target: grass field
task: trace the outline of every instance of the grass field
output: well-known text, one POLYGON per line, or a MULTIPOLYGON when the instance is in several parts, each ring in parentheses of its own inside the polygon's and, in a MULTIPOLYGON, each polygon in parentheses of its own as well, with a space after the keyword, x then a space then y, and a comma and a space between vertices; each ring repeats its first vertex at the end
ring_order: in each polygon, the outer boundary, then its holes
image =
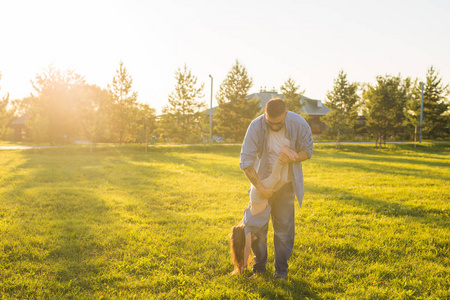
MULTIPOLYGON (((248 201, 248 183, 238 165, 240 148, 236 146, 215 146, 205 149, 201 146, 153 147, 146 154, 143 147, 98 148, 92 153, 83 148, 0 151, 0 299, 319 299, 450 299, 450 143, 425 143, 414 149, 412 145, 389 145, 384 149, 375 149, 371 146, 344 145, 338 152, 333 145, 317 145, 312 159, 304 163, 306 192, 302 209, 296 205, 296 237, 287 282, 277 282, 272 277, 273 246, 269 243, 268 273, 254 281, 249 281, 250 272, 233 278, 227 236, 231 227, 239 222, 248 201)), ((269 241, 274 234, 269 228, 269 241)))

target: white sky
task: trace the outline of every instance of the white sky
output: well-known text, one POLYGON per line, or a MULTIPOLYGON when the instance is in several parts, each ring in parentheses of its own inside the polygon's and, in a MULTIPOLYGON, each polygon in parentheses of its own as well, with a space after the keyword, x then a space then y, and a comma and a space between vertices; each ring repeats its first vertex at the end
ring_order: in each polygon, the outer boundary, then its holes
POLYGON ((105 88, 110 83, 122 59, 134 81, 133 88, 139 93, 138 101, 148 103, 159 111, 167 104, 168 94, 175 88, 174 72, 185 63, 205 86, 205 100, 209 107, 210 95, 210 73, 214 78, 214 96, 237 58, 246 67, 254 82, 251 92, 258 92, 261 86, 278 89, 291 75, 308 97, 324 100, 326 92, 331 89, 339 70, 344 69, 351 81, 374 82, 376 76, 389 74, 424 78, 427 70, 432 65, 436 67, 445 83, 450 83, 450 0, 415 1, 362 1, 226 0, 119 1, 79 0, 75 1, 23 0, 0 0, 0 71, 2 75, 0 96, 10 93, 10 99, 23 98, 32 92, 31 80, 51 64, 62 69, 72 69, 86 78, 87 82, 105 88))

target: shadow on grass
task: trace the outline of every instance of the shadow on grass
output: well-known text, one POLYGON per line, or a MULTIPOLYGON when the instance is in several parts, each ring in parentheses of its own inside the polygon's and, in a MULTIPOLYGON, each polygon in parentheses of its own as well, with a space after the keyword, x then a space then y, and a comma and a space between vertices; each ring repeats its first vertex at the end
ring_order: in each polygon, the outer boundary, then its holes
MULTIPOLYGON (((258 294, 263 299, 271 299, 275 300, 282 299, 294 299, 298 300, 311 299, 322 299, 319 295, 311 290, 311 285, 301 278, 292 275, 288 275, 288 279, 283 281, 277 280, 268 270, 260 277, 255 279, 251 279, 248 277, 225 279, 225 283, 229 285, 236 284, 235 281, 238 281, 239 287, 244 291, 254 294, 258 294)), ((241 277, 246 275, 237 275, 241 277)))
MULTIPOLYGON (((177 185, 176 179, 187 182, 186 173, 178 173, 177 166, 213 179, 219 177, 231 182, 236 182, 238 177, 247 182, 236 164, 236 169, 227 163, 203 161, 201 155, 179 157, 177 149, 168 152, 160 150, 146 153, 140 150, 119 149, 102 149, 91 154, 81 149, 74 150, 58 149, 43 150, 35 154, 28 152, 24 163, 16 169, 29 169, 34 171, 24 177, 12 169, 8 182, 16 184, 3 195, 8 205, 21 208, 14 223, 17 228, 23 228, 27 235, 32 235, 37 226, 49 234, 48 245, 44 243, 42 248, 49 253, 39 263, 43 271, 57 278, 52 291, 62 294, 76 287, 81 288, 89 293, 100 290, 106 282, 111 288, 121 284, 125 286, 130 277, 143 276, 156 276, 159 269, 174 277, 183 272, 194 279, 198 271, 204 280, 214 280, 217 270, 226 273, 231 264, 228 258, 228 244, 225 236, 218 236, 218 229, 235 220, 226 207, 218 211, 218 215, 210 219, 189 213, 197 210, 192 205, 192 199, 183 199, 180 191, 169 190, 177 185), (165 230, 165 235, 159 233, 151 238, 162 240, 160 246, 168 247, 155 250, 159 256, 147 248, 140 258, 142 265, 149 268, 136 270, 139 266, 123 258, 140 250, 128 248, 130 242, 142 247, 133 235, 127 236, 129 227, 138 223, 137 229, 142 230, 142 236, 151 234, 153 230, 165 230), (162 176, 175 179, 170 183, 160 186, 162 176), (199 267, 212 269, 200 273, 199 267), (209 252, 208 257, 201 252, 209 252)), ((402 217, 433 226, 448 228, 448 211, 420 208, 393 203, 375 198, 365 198, 341 189, 330 187, 307 186, 307 192, 335 196, 334 201, 340 201, 391 217, 402 217)), ((269 298, 276 299, 276 293, 271 292, 271 286, 284 288, 290 292, 291 297, 321 299, 308 289, 308 284, 297 278, 291 278, 285 285, 269 284, 266 290, 258 290, 261 296, 265 293, 269 298)), ((354 254, 354 248, 336 248, 329 250, 344 253, 343 260, 354 254)), ((26 299, 27 292, 33 296, 32 286, 20 292, 21 286, 17 285, 11 289, 26 299)), ((215 156, 225 158, 235 158, 236 147, 215 156)), ((178 287, 177 280, 172 280, 162 292, 178 287)), ((383 173, 384 171, 370 168, 371 172, 383 173)), ((328 154, 319 152, 319 157, 326 158, 328 154)), ((151 290, 152 284, 141 288, 151 290)), ((188 149, 190 153, 199 153, 194 149, 188 149)), ((367 168, 363 163, 355 167, 367 168)), ((193 280, 193 286, 201 284, 193 280)))
POLYGON ((309 193, 323 195, 335 202, 358 206, 375 213, 389 217, 398 218, 408 218, 416 222, 419 222, 427 226, 438 226, 446 229, 450 228, 450 211, 437 209, 417 207, 391 202, 384 200, 368 197, 363 197, 352 193, 346 190, 332 187, 327 187, 309 186, 307 189, 309 193))
MULTIPOLYGON (((199 267, 212 269, 211 274, 224 267, 232 267, 228 259, 228 243, 225 234, 217 244, 217 228, 228 231, 228 223, 234 223, 234 216, 224 209, 223 213, 213 217, 196 215, 191 205, 192 199, 181 198, 181 191, 173 192, 171 188, 179 183, 176 178, 183 175, 176 170, 179 166, 210 178, 221 176, 228 180, 235 180, 228 164, 204 161, 196 156, 177 157, 176 153, 130 153, 121 149, 109 149, 91 153, 82 149, 44 149, 35 153, 31 151, 23 152, 24 161, 16 170, 29 170, 25 177, 11 167, 8 180, 15 185, 0 195, 8 199, 8 205, 18 207, 23 214, 15 219, 14 228, 6 229, 23 228, 25 232, 17 233, 25 241, 22 248, 28 247, 27 241, 36 229, 48 240, 42 250, 47 254, 39 262, 29 261, 33 268, 42 268, 41 272, 49 275, 51 288, 46 290, 47 295, 65 294, 76 289, 91 294, 104 288, 103 283, 112 288, 122 285, 126 276, 136 279, 134 273, 151 278, 161 272, 175 272, 172 274, 197 274, 199 267), (140 263, 150 268, 137 270, 129 256, 138 256, 140 263), (148 235, 150 242, 141 249, 136 249, 148 235), (169 178, 175 179, 167 185, 160 186, 169 178), (165 231, 153 235, 153 230, 165 231), (214 258, 203 257, 204 252, 214 258), (149 248, 155 242, 159 247, 149 248), (217 267, 217 259, 222 262, 217 267)), ((35 293, 31 284, 24 290, 23 285, 13 284, 18 279, 12 276, 10 294, 21 297, 35 293)), ((147 290, 167 292, 176 283, 176 279, 161 290, 152 283, 147 286, 147 290)), ((190 178, 181 177, 179 181, 185 181, 190 178)))
MULTIPOLYGON (((127 158, 131 161, 137 163, 141 162, 144 163, 154 163, 163 164, 168 163, 172 165, 186 166, 196 173, 200 173, 208 176, 225 177, 231 180, 236 180, 236 176, 242 175, 242 172, 239 168, 238 164, 231 166, 227 164, 220 163, 220 161, 216 161, 212 162, 208 160, 208 158, 201 157, 202 153, 192 152, 200 156, 192 157, 180 157, 177 152, 157 152, 152 154, 148 153, 133 155, 127 155, 127 158)), ((229 155, 225 152, 221 152, 219 153, 214 153, 214 157, 224 157, 225 159, 236 158, 233 154, 229 155)), ((146 166, 142 167, 146 169, 146 166)))
POLYGON ((440 154, 445 153, 450 151, 450 142, 444 142, 440 143, 430 143, 418 144, 415 149, 412 143, 390 144, 380 149, 372 145, 356 144, 341 144, 340 149, 335 149, 334 145, 319 144, 313 149, 319 151, 324 150, 328 152, 330 151, 333 153, 352 152, 366 155, 387 156, 394 154, 399 155, 416 156, 421 155, 426 156, 432 154, 440 154))
MULTIPOLYGON (((351 146, 351 152, 321 153, 317 163, 325 168, 336 169, 345 169, 361 171, 368 173, 377 174, 381 178, 385 175, 390 175, 399 176, 398 180, 402 180, 401 175, 407 178, 412 176, 421 179, 428 179, 437 180, 443 182, 450 179, 449 173, 450 163, 444 160, 449 156, 428 158, 433 161, 425 160, 412 154, 410 158, 404 158, 405 155, 397 153, 393 155, 385 153, 380 153, 375 149, 366 149, 366 147, 361 147, 365 152, 361 155, 355 154, 355 146, 351 146), (426 168, 416 170, 415 166, 421 166, 426 168), (341 161, 338 159, 347 159, 352 162, 341 161), (392 167, 392 164, 398 164, 399 166, 392 167), (367 157, 367 153, 371 154, 367 157)), ((449 227, 450 211, 445 209, 440 209, 412 206, 404 204, 392 202, 385 199, 365 197, 350 192, 344 189, 327 186, 314 186, 308 185, 306 189, 308 193, 320 194, 335 201, 343 201, 389 217, 406 217, 423 224, 429 224, 432 226, 449 227)), ((448 144, 439 144, 435 147, 441 150, 447 147, 448 149, 448 144)), ((428 147, 424 150, 421 150, 423 155, 427 155, 428 147)), ((360 182, 362 186, 370 183, 364 182, 360 182)), ((357 178, 354 182, 358 182, 357 178)))
POLYGON ((114 243, 104 243, 105 238, 111 240, 113 238, 103 235, 108 232, 108 226, 114 223, 114 216, 111 210, 95 192, 96 184, 89 179, 92 174, 83 173, 80 168, 81 164, 94 166, 98 163, 97 159, 80 160, 78 164, 67 161, 67 157, 50 157, 41 153, 23 152, 27 160, 13 170, 9 170, 13 187, 3 194, 4 204, 15 208, 14 222, 10 222, 6 230, 10 235, 15 235, 20 247, 31 253, 40 253, 39 258, 34 255, 25 255, 10 262, 12 266, 18 264, 22 267, 10 271, 11 276, 7 278, 10 295, 28 297, 35 295, 35 297, 62 295, 70 293, 92 292, 101 287, 98 279, 106 272, 107 265, 97 263, 97 259, 108 251, 108 247, 114 247, 114 243), (18 174, 23 170, 29 170, 28 175, 18 174), (39 270, 36 275, 33 270, 39 270))
MULTIPOLYGON (((291 292, 292 293, 290 293, 293 299, 303 300, 306 299, 315 299, 319 300, 323 299, 318 295, 313 292, 310 288, 310 286, 306 281, 297 279, 297 278, 290 277, 286 282, 278 282, 278 283, 282 288, 287 290, 291 292)), ((273 298, 276 299, 278 298, 273 298)))
POLYGON ((425 160, 421 158, 404 158, 404 155, 388 155, 384 156, 379 154, 371 156, 361 155, 352 153, 340 152, 335 154, 323 153, 319 153, 319 163, 326 167, 327 166, 332 166, 338 168, 351 168, 370 173, 378 173, 384 175, 392 175, 415 176, 428 179, 450 180, 450 162, 446 161, 441 161, 437 158, 432 158, 425 160), (351 163, 344 161, 339 161, 339 159, 347 159, 352 161, 351 163), (408 165, 411 167, 400 167, 397 165, 408 165), (392 164, 398 164, 393 167, 392 164))

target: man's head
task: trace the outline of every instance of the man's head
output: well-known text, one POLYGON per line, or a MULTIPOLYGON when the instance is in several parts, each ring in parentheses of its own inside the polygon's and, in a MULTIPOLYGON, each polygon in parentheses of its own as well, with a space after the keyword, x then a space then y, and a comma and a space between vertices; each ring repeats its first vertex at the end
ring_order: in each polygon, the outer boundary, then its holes
POLYGON ((272 131, 278 131, 283 128, 285 124, 285 120, 287 112, 285 103, 282 99, 278 98, 273 98, 267 102, 265 108, 265 119, 267 124, 272 131))

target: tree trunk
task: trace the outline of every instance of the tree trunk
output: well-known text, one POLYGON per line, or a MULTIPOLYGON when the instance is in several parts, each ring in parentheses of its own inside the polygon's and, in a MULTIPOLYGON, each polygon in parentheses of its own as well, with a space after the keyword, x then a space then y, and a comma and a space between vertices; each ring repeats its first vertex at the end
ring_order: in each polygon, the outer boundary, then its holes
POLYGON ((146 148, 145 152, 148 152, 148 132, 146 132, 145 136, 146 148))
POLYGON ((338 129, 337 140, 336 139, 336 144, 335 148, 338 149, 340 148, 340 129, 338 129))
POLYGON ((379 132, 377 137, 378 147, 380 150, 382 147, 382 134, 383 133, 379 132))
POLYGON ((417 124, 415 125, 414 140, 414 148, 416 148, 417 138, 417 124))

